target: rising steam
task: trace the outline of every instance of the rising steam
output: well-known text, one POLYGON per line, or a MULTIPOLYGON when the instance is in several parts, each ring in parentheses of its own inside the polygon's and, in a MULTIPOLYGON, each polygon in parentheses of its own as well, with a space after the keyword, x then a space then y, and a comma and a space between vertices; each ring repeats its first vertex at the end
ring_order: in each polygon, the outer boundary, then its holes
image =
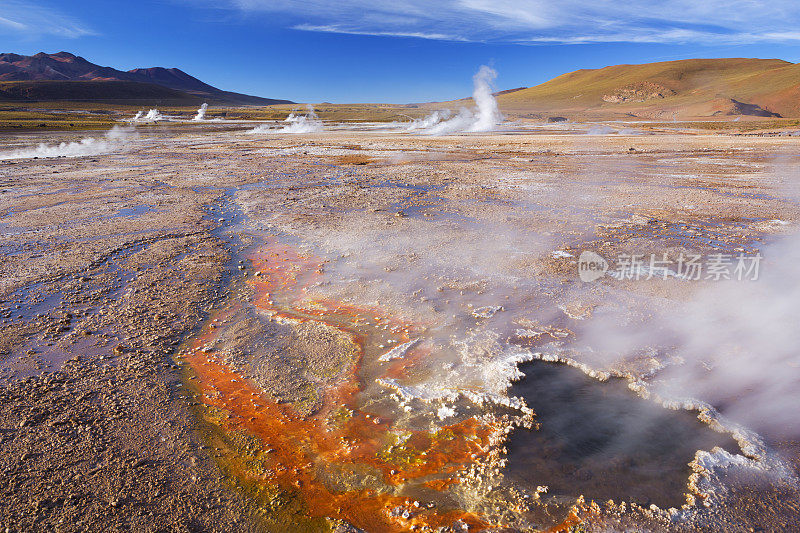
POLYGON ((285 120, 286 125, 280 128, 273 128, 268 125, 261 125, 247 132, 253 134, 268 133, 272 134, 277 133, 300 134, 307 133, 314 133, 323 131, 323 122, 319 118, 315 112, 313 106, 308 105, 306 115, 298 115, 293 111, 285 120))
POLYGON ((594 369, 612 369, 629 368, 658 354, 658 364, 646 381, 650 390, 672 405, 711 405, 730 421, 773 439, 797 438, 800 434, 800 415, 797 410, 800 400, 800 330, 796 325, 800 295, 800 233, 763 248, 759 279, 755 281, 723 281, 711 283, 685 303, 667 306, 663 301, 658 306, 659 310, 640 322, 628 322, 623 325, 615 314, 596 314, 581 332, 580 346, 572 357, 594 369))
POLYGON ((418 119, 414 120, 407 126, 406 131, 426 131, 445 120, 452 118, 452 112, 448 109, 435 111, 423 119, 418 119))
POLYGON ((679 342, 677 351, 684 363, 667 368, 659 377, 659 389, 671 395, 698 397, 720 409, 724 415, 772 438, 795 438, 800 436, 800 416, 797 411, 800 400, 800 332, 795 325, 800 295, 800 235, 795 235, 765 248, 762 252, 766 259, 760 279, 754 282, 727 282, 711 287, 692 302, 680 316, 671 316, 666 329, 679 342))
POLYGON ((207 103, 203 103, 192 120, 197 121, 201 121, 205 120, 205 116, 208 108, 208 104, 207 103))
POLYGON ((501 122, 503 118, 499 110, 497 102, 492 92, 492 86, 497 76, 496 71, 484 65, 479 70, 473 78, 474 84, 473 98, 477 107, 476 119, 469 130, 475 132, 483 132, 493 130, 495 126, 501 122))
POLYGON ((147 123, 163 121, 168 120, 165 116, 160 113, 157 109, 150 109, 146 114, 141 111, 137 112, 135 116, 128 121, 134 123, 147 123))
MULTIPOLYGON (((405 358, 415 350, 435 350, 437 355, 426 362, 418 362, 416 369, 401 379, 381 379, 378 384, 400 398, 405 406, 413 405, 420 410, 435 405, 438 417, 451 412, 456 404, 466 398, 477 403, 497 403, 521 407, 519 400, 506 397, 504 393, 512 380, 521 377, 516 365, 531 358, 531 354, 505 343, 503 338, 494 328, 509 318, 499 305, 515 306, 526 291, 510 288, 504 285, 513 274, 512 259, 540 253, 549 248, 546 238, 519 232, 504 224, 487 224, 477 231, 472 228, 467 232, 454 220, 405 219, 406 232, 391 231, 362 217, 352 217, 332 231, 328 228, 318 234, 305 232, 319 242, 334 259, 326 267, 333 277, 347 280, 376 278, 375 282, 359 288, 359 298, 404 310, 406 317, 417 316, 429 327, 423 337, 385 351, 383 361, 405 358)), ((347 283, 316 288, 326 299, 347 299, 352 286, 347 283)))
POLYGON ((92 156, 121 150, 130 142, 136 138, 136 134, 132 128, 124 128, 115 126, 101 138, 88 137, 76 142, 63 142, 58 145, 52 145, 40 144, 36 147, 0 153, 0 160, 42 158, 92 156))
POLYGON ((492 87, 497 75, 496 70, 484 65, 479 70, 473 77, 474 86, 473 97, 476 107, 472 110, 462 108, 454 117, 450 110, 436 111, 424 119, 414 121, 408 126, 407 131, 418 131, 425 134, 434 135, 442 135, 460 132, 486 132, 491 131, 504 120, 492 91, 492 87))

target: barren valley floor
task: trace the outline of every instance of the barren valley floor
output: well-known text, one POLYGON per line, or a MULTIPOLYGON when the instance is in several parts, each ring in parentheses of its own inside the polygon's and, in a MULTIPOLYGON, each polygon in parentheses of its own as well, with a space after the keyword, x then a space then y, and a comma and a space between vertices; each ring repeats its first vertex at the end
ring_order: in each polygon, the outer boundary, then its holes
MULTIPOLYGON (((762 349, 759 332, 785 347, 794 333, 772 328, 786 319, 798 274, 790 263, 798 206, 800 142, 797 138, 667 133, 638 135, 561 132, 433 137, 376 131, 341 131, 304 135, 252 135, 210 126, 206 128, 140 128, 138 136, 107 153, 70 158, 0 160, 0 419, 1 525, 11 531, 603 531, 636 528, 657 531, 791 531, 800 528, 797 435, 782 417, 798 374, 796 359, 729 350, 726 339, 762 349), (582 282, 577 263, 587 250, 606 260, 608 272, 582 282), (761 280, 735 280, 708 270, 741 277, 737 264, 758 257, 761 280), (693 256, 707 269, 694 280, 684 269, 693 256)), ((11 148, 72 139, 71 134, 6 135, 1 143, 11 148)))

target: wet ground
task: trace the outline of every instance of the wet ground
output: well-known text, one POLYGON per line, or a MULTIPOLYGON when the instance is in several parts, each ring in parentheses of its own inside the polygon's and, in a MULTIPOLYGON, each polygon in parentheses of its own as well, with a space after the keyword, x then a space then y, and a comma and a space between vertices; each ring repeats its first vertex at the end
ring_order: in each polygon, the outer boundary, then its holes
MULTIPOLYGON (((798 377, 792 360, 779 360, 781 380, 767 372, 751 382, 729 374, 699 338, 721 336, 724 325, 704 325, 709 335, 692 331, 683 306, 725 300, 729 293, 702 296, 715 287, 714 276, 693 280, 679 258, 763 257, 767 284, 775 242, 793 238, 800 146, 794 138, 748 138, 719 135, 587 135, 574 131, 436 138, 387 132, 341 130, 310 135, 257 135, 211 126, 142 129, 101 153, 71 158, 11 159, 0 162, 0 249, 4 258, 0 283, 0 467, 6 482, 0 523, 13 531, 164 530, 346 531, 627 530, 789 531, 798 527, 796 424, 782 418, 779 430, 757 421, 771 380, 786 388, 798 377), (608 273, 588 282, 579 279, 578 256, 588 249, 610 262, 608 273), (635 270, 622 268, 634 256, 643 260, 635 270)), ((791 315, 792 282, 771 294, 777 324, 791 315)), ((755 334, 734 339, 719 358, 764 347, 755 334)), ((777 349, 794 341, 765 323, 777 349)), ((31 145, 75 140, 37 135, 31 145)), ((741 302, 732 297, 732 324, 741 302)), ((25 146, 25 137, 14 136, 13 147, 25 146)))

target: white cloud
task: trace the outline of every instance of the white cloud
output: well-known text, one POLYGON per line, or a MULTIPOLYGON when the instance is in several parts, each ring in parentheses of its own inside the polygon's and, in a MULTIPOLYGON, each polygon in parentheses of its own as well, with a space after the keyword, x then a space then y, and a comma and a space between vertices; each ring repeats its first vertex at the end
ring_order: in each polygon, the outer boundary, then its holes
MULTIPOLYGON (((227 0, 227 5, 247 13, 276 13, 288 27, 309 31, 424 38, 428 39, 541 43, 641 42, 731 44, 762 42, 800 42, 800 3, 795 0, 776 0, 769 2, 758 0, 663 0, 657 3, 650 0, 471 0, 335 0, 227 0)), ((209 5, 210 0, 184 0, 209 5)))
POLYGON ((18 30, 25 30, 29 28, 25 25, 16 21, 12 20, 2 17, 0 17, 0 25, 13 29, 18 30))
POLYGON ((300 24, 292 27, 292 29, 307 31, 331 33, 339 33, 357 35, 390 36, 396 37, 417 38, 436 40, 467 41, 468 39, 454 35, 435 33, 389 31, 383 32, 350 30, 336 26, 330 25, 320 25, 300 24))
POLYGON ((96 34, 90 28, 66 14, 58 10, 43 5, 21 0, 0 0, 0 35, 15 34, 27 37, 34 37, 42 35, 53 35, 70 38, 74 38, 96 34))

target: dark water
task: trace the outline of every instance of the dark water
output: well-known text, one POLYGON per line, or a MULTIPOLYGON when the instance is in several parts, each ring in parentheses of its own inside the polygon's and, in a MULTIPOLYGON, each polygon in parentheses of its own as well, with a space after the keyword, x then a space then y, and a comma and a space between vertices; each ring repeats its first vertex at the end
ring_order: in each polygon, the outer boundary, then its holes
POLYGON ((508 477, 515 482, 534 488, 539 485, 549 485, 548 495, 576 496, 583 494, 587 500, 604 501, 609 500, 634 502, 646 506, 653 503, 663 508, 685 504, 684 494, 691 470, 688 465, 698 449, 709 450, 717 445, 735 453, 739 448, 728 435, 715 432, 696 418, 696 413, 668 410, 653 402, 642 399, 628 389, 626 380, 617 379, 601 382, 586 376, 583 372, 565 365, 535 361, 521 366, 526 377, 512 387, 510 394, 524 397, 537 416, 539 430, 517 430, 510 439, 508 477))

